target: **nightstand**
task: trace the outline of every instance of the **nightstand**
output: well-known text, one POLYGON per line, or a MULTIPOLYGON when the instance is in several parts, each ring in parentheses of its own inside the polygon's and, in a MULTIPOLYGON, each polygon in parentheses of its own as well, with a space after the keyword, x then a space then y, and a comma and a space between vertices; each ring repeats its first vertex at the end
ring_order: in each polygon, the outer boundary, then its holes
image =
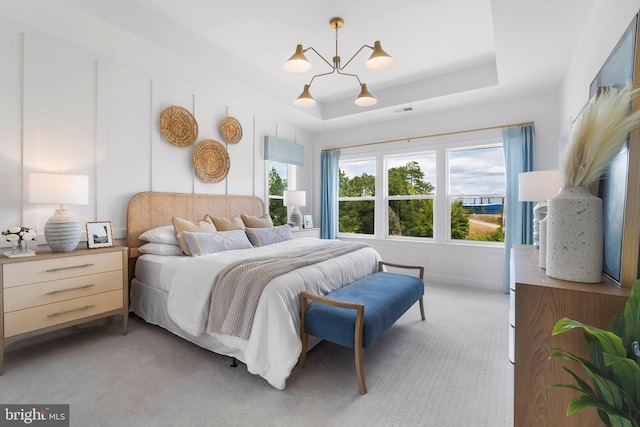
POLYGON ((114 247, 91 249, 79 249, 71 252, 57 253, 42 251, 31 257, 10 258, 0 257, 0 283, 2 291, 0 295, 0 307, 2 311, 0 318, 0 375, 2 372, 4 349, 13 342, 98 319, 122 314, 123 322, 123 335, 127 333, 128 310, 127 261, 129 248, 121 246, 114 247))
POLYGON ((293 238, 307 237, 311 237, 320 238, 320 228, 309 228, 305 229, 301 228, 298 230, 292 230, 292 234, 293 238))

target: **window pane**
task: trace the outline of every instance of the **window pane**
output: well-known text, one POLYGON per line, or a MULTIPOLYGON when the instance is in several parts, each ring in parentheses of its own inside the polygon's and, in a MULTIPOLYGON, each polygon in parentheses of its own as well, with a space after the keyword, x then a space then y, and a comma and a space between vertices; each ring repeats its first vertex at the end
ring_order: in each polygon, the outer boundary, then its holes
POLYGON ((364 161, 339 162, 339 197, 370 197, 375 196, 375 171, 376 169, 375 160, 368 160, 364 161))
POLYGON ((422 155, 417 155, 398 157, 387 157, 388 196, 407 195, 432 195, 435 191, 436 173, 435 154, 424 154, 422 155))
POLYGON ((287 189, 288 181, 288 165, 283 163, 276 162, 270 161, 268 164, 269 171, 268 180, 268 195, 283 196, 283 192, 287 189))
POLYGON ((372 200, 366 200, 362 201, 339 201, 339 232, 344 233, 374 234, 374 212, 375 202, 372 200))
POLYGON ((449 194, 455 195, 464 194, 505 194, 505 170, 503 148, 499 147, 482 148, 454 151, 449 151, 449 194))
POLYGON ((455 240, 468 240, 487 241, 504 242, 504 197, 465 197, 453 200, 451 206, 451 238, 455 240))
POLYGON ((426 237, 433 237, 433 199, 426 200, 389 200, 389 236, 395 236, 426 237))

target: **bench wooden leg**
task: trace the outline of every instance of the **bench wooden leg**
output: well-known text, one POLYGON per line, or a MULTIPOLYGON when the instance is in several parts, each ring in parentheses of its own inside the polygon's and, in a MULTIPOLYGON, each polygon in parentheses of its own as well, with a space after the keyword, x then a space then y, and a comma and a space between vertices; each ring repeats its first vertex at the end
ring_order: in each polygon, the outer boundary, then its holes
POLYGON ((301 352, 298 363, 298 368, 304 368, 306 361, 308 342, 308 334, 305 333, 305 315, 307 311, 307 301, 302 292, 300 295, 300 303, 301 307, 300 312, 300 334, 302 347, 301 352))
POLYGON ((308 340, 308 334, 302 332, 301 336, 302 348, 298 363, 298 367, 300 368, 304 368, 306 361, 307 352, 308 340))
POLYGON ((420 307, 421 315, 423 321, 426 320, 425 315, 423 300, 423 297, 420 297, 419 302, 420 307))
POLYGON ((356 347, 354 351, 355 355, 355 362, 358 380, 360 393, 362 395, 366 394, 367 392, 365 380, 364 366, 363 355, 363 349, 361 345, 356 347))

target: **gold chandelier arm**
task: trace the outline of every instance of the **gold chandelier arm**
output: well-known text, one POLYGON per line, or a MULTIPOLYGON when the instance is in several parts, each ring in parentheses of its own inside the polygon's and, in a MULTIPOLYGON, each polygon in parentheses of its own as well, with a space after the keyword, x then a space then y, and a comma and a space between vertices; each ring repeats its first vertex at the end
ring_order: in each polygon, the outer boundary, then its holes
POLYGON ((313 47, 309 47, 305 49, 302 51, 306 53, 308 50, 312 50, 315 53, 323 60, 333 69, 335 69, 335 66, 328 61, 317 51, 313 47))
MULTIPOLYGON (((346 76, 351 76, 355 77, 358 81, 361 86, 362 84, 362 83, 359 78, 356 74, 344 73, 339 70, 341 69, 337 69, 336 72, 341 75, 346 76)), ((343 66, 342 68, 344 68, 343 66)))
POLYGON ((347 67, 350 62, 365 48, 370 48, 371 50, 375 49, 373 47, 365 44, 365 45, 362 46, 343 66, 339 67, 339 70, 341 70, 347 67))
MULTIPOLYGON (((314 75, 310 81, 308 85, 310 87, 313 81, 316 77, 319 77, 332 74, 338 70, 334 68, 332 71, 324 73, 314 75)), ((342 74, 341 72, 340 74, 342 74)), ((338 72, 339 74, 339 71, 338 72)))

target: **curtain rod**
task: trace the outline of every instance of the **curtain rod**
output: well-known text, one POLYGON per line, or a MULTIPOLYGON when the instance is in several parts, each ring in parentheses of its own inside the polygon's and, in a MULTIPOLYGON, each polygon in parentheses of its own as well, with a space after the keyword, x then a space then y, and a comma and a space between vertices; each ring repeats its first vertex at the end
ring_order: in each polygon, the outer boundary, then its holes
POLYGON ((332 151, 344 149, 353 148, 399 142, 409 142, 413 140, 444 136, 489 130, 495 129, 506 128, 514 126, 534 125, 533 121, 526 122, 516 123, 504 125, 473 129, 443 133, 412 137, 366 143, 352 145, 332 148, 323 149, 322 151, 332 151))

